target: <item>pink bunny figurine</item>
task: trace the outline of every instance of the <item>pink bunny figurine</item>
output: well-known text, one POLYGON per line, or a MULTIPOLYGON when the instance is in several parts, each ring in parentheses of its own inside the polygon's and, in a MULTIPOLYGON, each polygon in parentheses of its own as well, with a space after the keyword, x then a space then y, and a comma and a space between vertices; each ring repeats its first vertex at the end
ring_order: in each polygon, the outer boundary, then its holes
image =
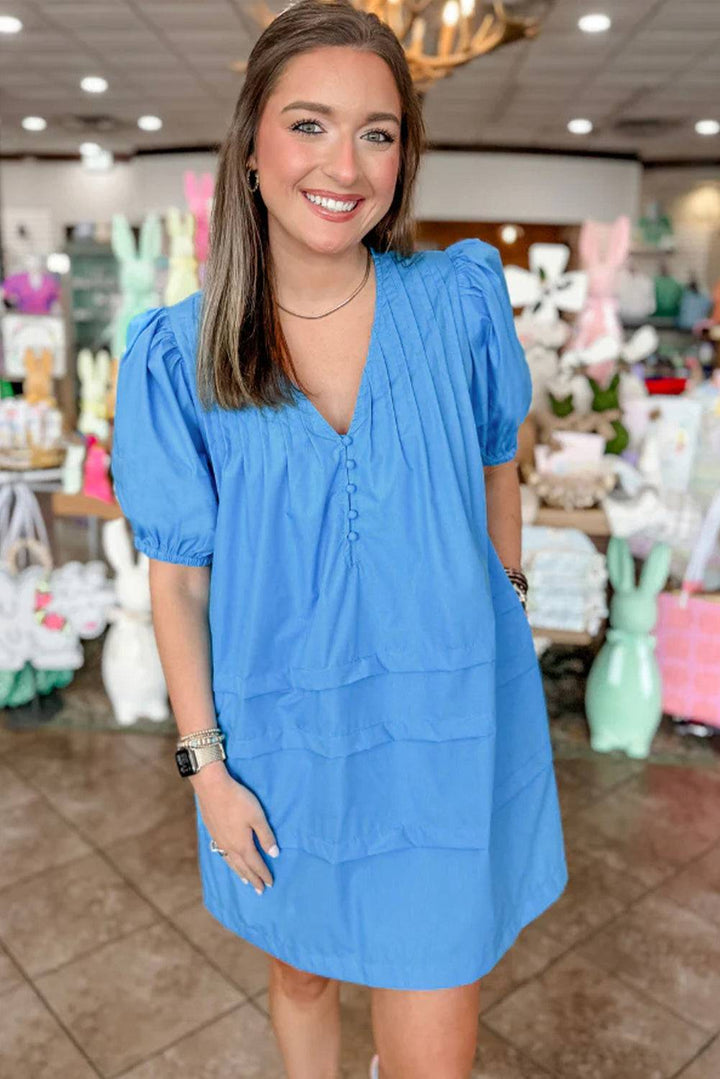
POLYGON ((113 493, 108 474, 110 456, 94 435, 89 435, 88 440, 88 448, 85 460, 83 494, 110 503, 114 501, 113 493))
POLYGON ((207 172, 197 177, 193 171, 187 170, 184 174, 184 185, 185 195, 188 207, 194 216, 196 224, 194 237, 195 255, 199 265, 203 266, 207 259, 209 246, 209 229, 210 201, 213 197, 214 187, 213 175, 207 172))
MULTIPOLYGON (((624 339, 623 330, 618 313, 618 301, 616 293, 618 275, 629 254, 631 235, 631 221, 627 215, 621 215, 611 225, 593 220, 585 221, 580 231, 579 248, 581 263, 588 276, 588 293, 586 303, 577 320, 571 345, 572 350, 587 350, 596 340, 609 336, 621 346, 624 339)), ((616 360, 609 359, 585 369, 587 373, 602 385, 606 384, 612 373, 616 360)))

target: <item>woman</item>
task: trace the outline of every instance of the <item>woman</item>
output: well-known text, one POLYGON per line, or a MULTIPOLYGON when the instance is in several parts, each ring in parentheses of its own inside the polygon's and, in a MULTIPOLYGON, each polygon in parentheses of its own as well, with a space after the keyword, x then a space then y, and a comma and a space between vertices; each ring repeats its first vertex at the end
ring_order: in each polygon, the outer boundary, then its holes
POLYGON ((149 556, 155 635, 181 736, 214 729, 224 735, 226 754, 193 774, 204 903, 222 924, 269 953, 272 1023, 290 1079, 337 1076, 340 1038, 338 991, 342 979, 371 986, 375 1055, 370 1073, 383 1079, 461 1079, 469 1074, 476 1046, 480 982, 523 929, 561 894, 567 879, 546 711, 520 582, 520 511, 516 465, 517 428, 529 408, 531 388, 496 249, 471 238, 439 251, 412 253, 411 200, 425 132, 402 48, 388 27, 344 1, 301 0, 281 13, 258 39, 220 156, 204 292, 168 308, 148 310, 131 324, 119 375, 113 455, 116 490, 139 550, 149 556))

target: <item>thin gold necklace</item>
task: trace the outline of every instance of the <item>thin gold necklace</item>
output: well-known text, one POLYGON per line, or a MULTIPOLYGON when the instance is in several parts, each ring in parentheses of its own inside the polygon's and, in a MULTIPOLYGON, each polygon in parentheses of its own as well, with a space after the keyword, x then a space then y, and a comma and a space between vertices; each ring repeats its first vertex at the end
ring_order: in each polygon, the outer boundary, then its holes
POLYGON ((369 247, 367 250, 367 259, 365 272, 362 280, 360 284, 347 299, 342 302, 328 311, 318 315, 306 315, 291 311, 278 302, 277 305, 280 309, 294 316, 306 319, 316 319, 324 317, 343 307, 353 299, 364 286, 369 276, 371 261, 371 253, 369 247))

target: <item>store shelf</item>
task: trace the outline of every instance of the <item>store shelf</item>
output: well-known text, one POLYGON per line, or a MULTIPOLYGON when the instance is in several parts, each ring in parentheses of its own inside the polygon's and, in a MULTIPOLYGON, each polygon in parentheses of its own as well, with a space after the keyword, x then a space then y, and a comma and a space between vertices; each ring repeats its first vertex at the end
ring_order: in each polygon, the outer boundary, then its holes
POLYGON ((117 502, 110 503, 81 493, 77 494, 70 494, 63 491, 55 491, 52 496, 52 510, 55 515, 67 517, 77 516, 94 517, 108 520, 124 516, 117 502))
POLYGON ((606 515, 603 509, 599 507, 577 510, 564 510, 557 508, 541 506, 532 524, 539 526, 558 528, 575 528, 590 536, 610 536, 610 530, 606 515))
POLYGON ((555 644, 575 645, 579 646, 586 645, 591 645, 597 638, 586 632, 579 632, 555 629, 548 629, 533 627, 532 632, 534 637, 550 639, 555 644))

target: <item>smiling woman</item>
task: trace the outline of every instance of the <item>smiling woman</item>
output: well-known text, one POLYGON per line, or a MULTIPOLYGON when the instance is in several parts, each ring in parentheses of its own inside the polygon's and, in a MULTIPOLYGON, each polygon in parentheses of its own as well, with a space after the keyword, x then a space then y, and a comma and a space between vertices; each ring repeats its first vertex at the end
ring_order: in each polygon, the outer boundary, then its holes
POLYGON ((164 574, 156 611, 159 652, 183 735, 216 722, 226 742, 226 760, 213 760, 194 775, 203 902, 219 922, 270 956, 270 1011, 289 1075, 339 1075, 339 980, 369 985, 381 1077, 468 1079, 478 1032, 478 985, 526 926, 562 893, 567 877, 547 717, 529 623, 504 567, 520 568, 517 430, 531 403, 530 373, 517 336, 498 251, 476 239, 461 240, 444 251, 413 252, 412 191, 425 134, 404 53, 388 27, 344 0, 298 0, 273 21, 254 47, 232 125, 220 156, 205 293, 135 319, 119 369, 113 463, 119 501, 134 528, 136 545, 155 560, 183 565, 183 574, 164 574), (197 703, 211 700, 214 717, 197 703))

